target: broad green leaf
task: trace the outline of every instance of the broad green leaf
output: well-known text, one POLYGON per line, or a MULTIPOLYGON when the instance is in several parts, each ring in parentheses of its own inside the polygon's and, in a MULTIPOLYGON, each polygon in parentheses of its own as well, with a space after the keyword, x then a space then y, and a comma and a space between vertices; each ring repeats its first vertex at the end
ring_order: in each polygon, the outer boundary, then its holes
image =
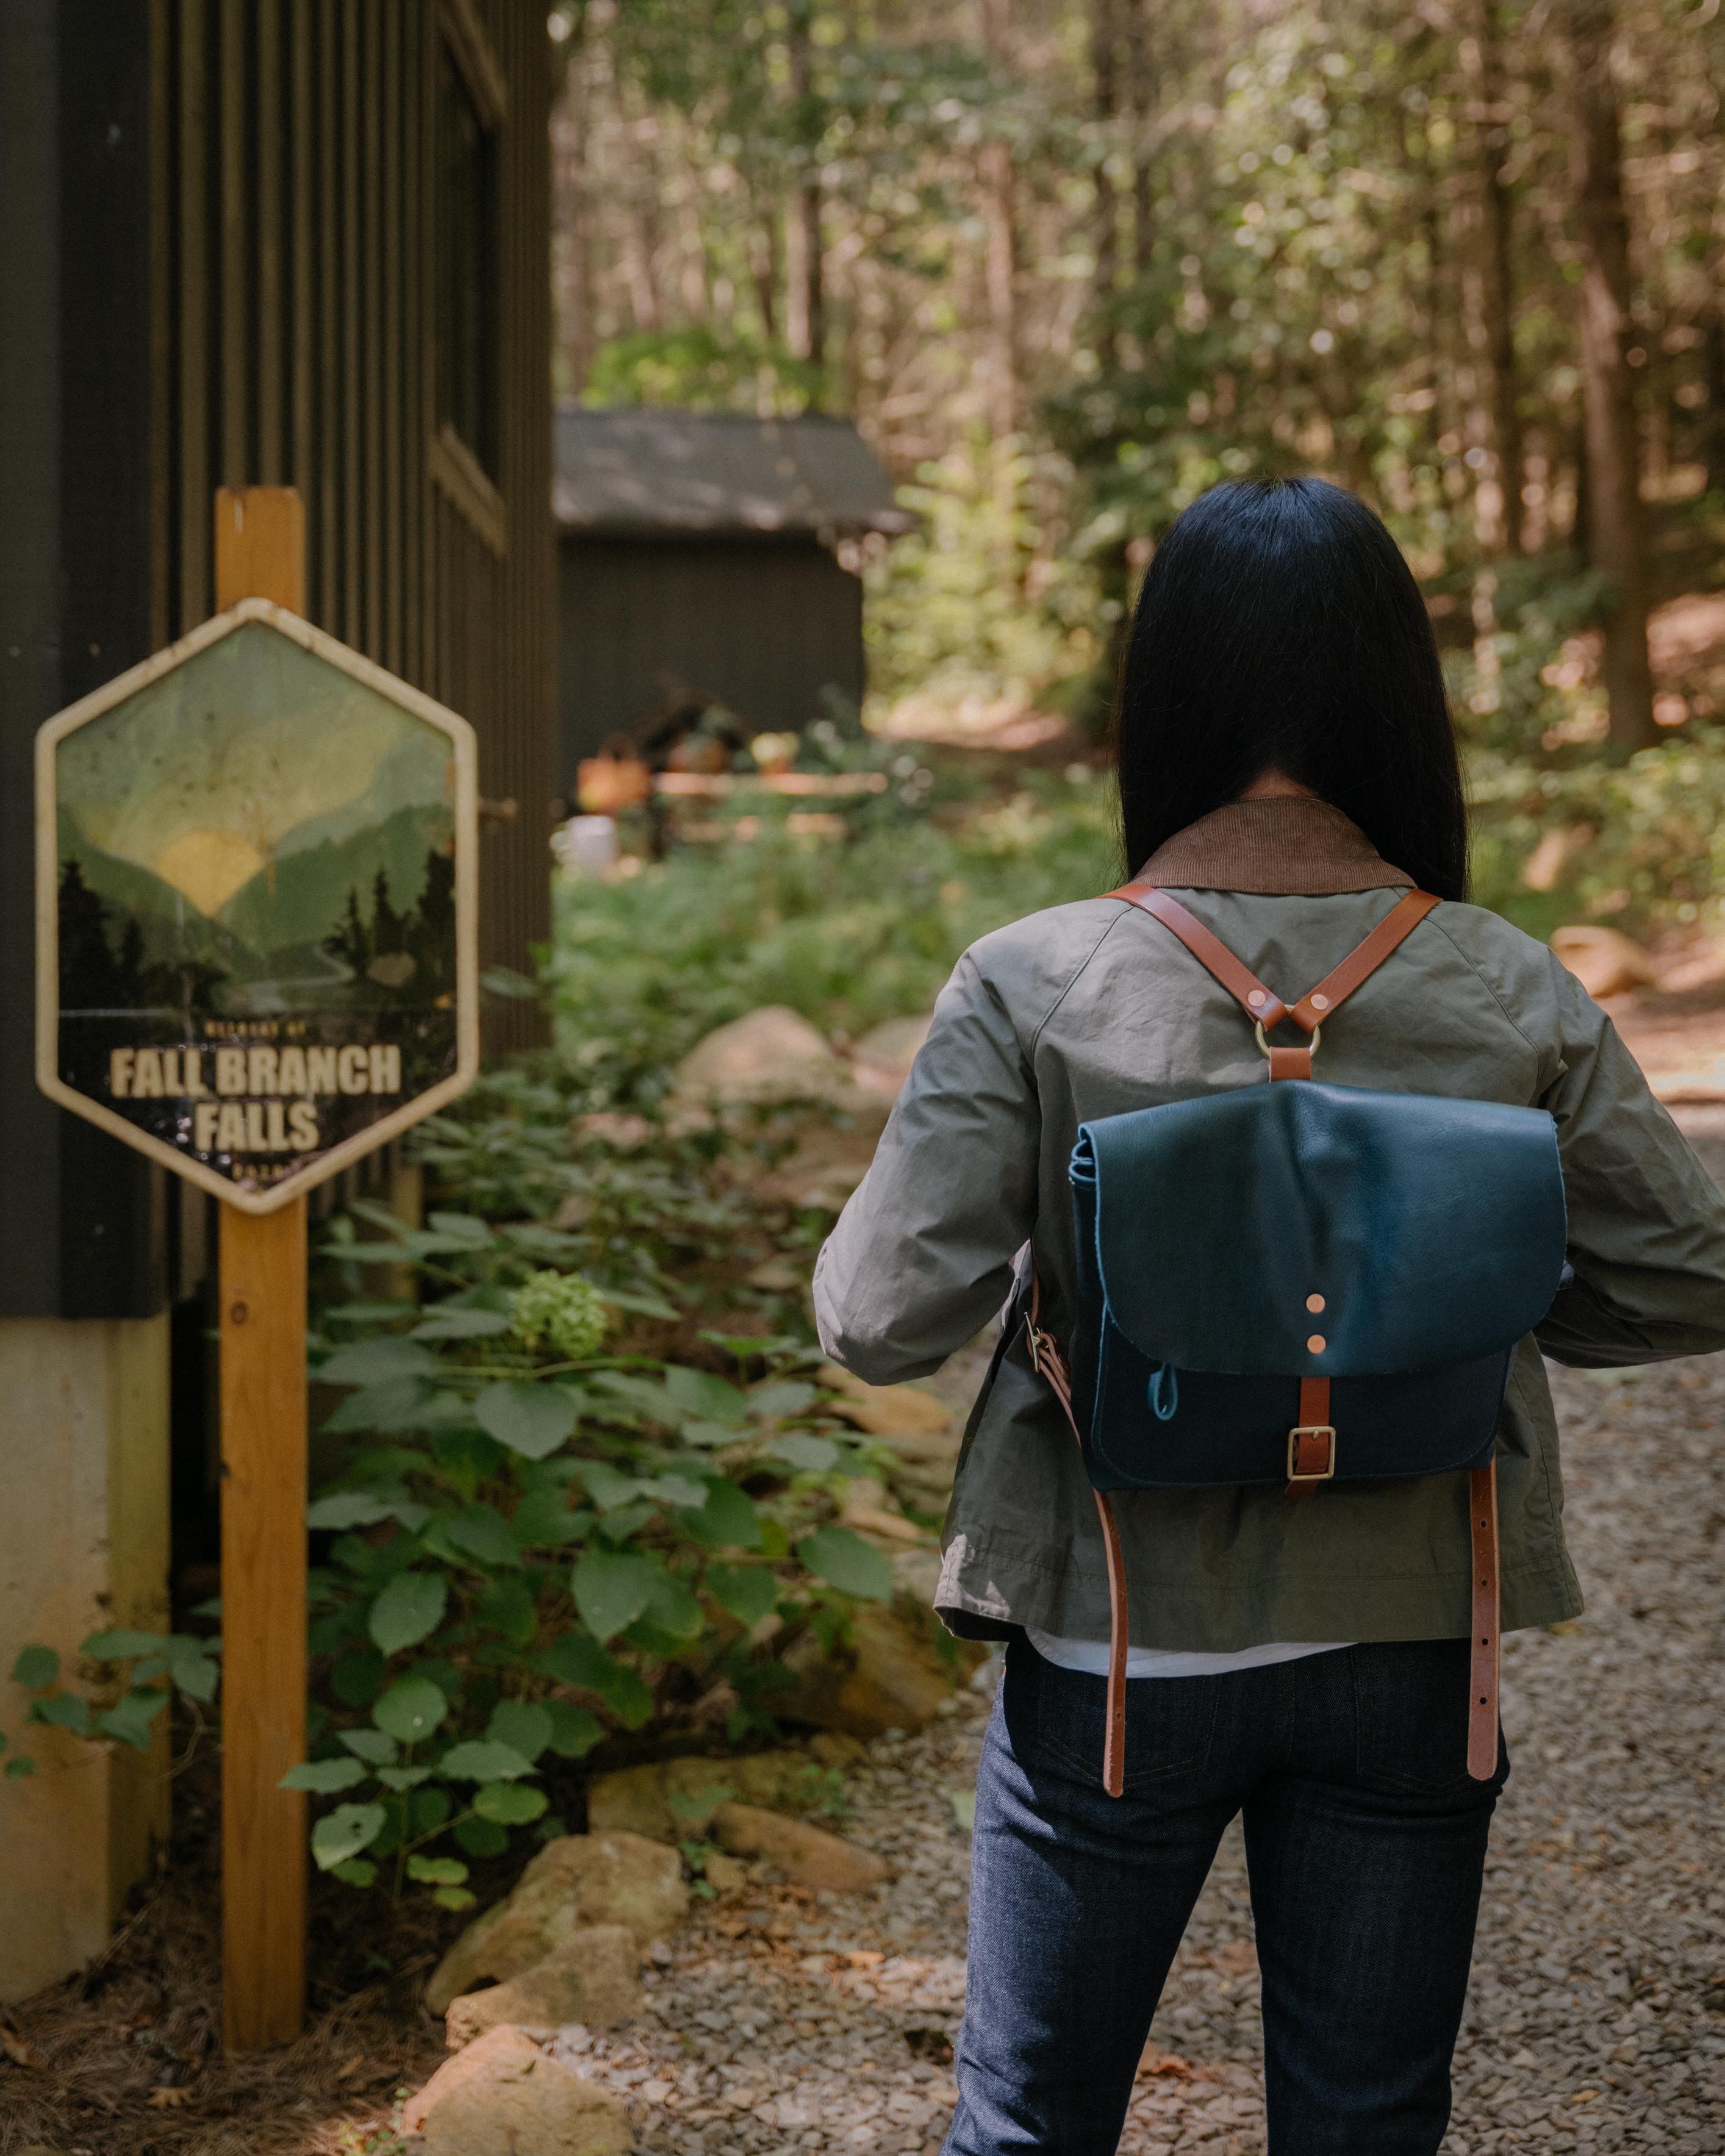
POLYGON ((415 1341, 454 1341, 475 1338, 510 1332, 510 1319, 500 1313, 460 1306, 445 1309, 440 1306, 434 1307, 419 1324, 413 1328, 409 1337, 415 1341))
POLYGON ((634 1477, 603 1461, 583 1460, 579 1469, 580 1478, 588 1492, 602 1513, 610 1512, 633 1501, 642 1493, 643 1485, 634 1477))
POLYGON ((516 1648, 530 1646, 538 1629, 538 1608, 533 1594, 519 1573, 506 1573, 493 1578, 481 1598, 478 1611, 483 1621, 516 1648))
POLYGON ((393 1516, 392 1504, 362 1490, 334 1492, 313 1502, 307 1509, 307 1527, 313 1530, 347 1531, 374 1524, 393 1516))
POLYGON ((486 1564, 514 1566, 521 1563, 521 1550, 511 1527, 495 1507, 486 1503, 475 1503, 459 1515, 444 1521, 443 1528, 449 1540, 459 1550, 486 1564))
POLYGON ((850 1529, 829 1525, 805 1537, 796 1545, 798 1556, 808 1569, 839 1591, 860 1598, 890 1602, 894 1587, 887 1558, 850 1529))
POLYGON ((40 1690, 57 1681, 60 1669, 60 1657, 55 1650, 45 1645, 32 1644, 24 1647, 16 1657, 11 1672, 13 1681, 28 1691, 40 1690))
POLYGON ((365 1385, 347 1395, 321 1425, 322 1431, 333 1435, 367 1431, 394 1432, 422 1426, 428 1404, 441 1398, 424 1379, 409 1377, 365 1385))
POLYGON ((108 1736, 141 1751, 149 1749, 153 1724, 167 1705, 167 1693, 158 1689, 145 1691, 132 1690, 110 1707, 94 1717, 95 1732, 108 1736))
POLYGON ((593 1525, 591 1512, 572 1509, 562 1490, 546 1490, 528 1491, 518 1503, 510 1524, 518 1544, 523 1548, 557 1547, 583 1539, 593 1525))
POLYGON ((587 1551, 572 1568, 572 1587, 578 1610, 589 1631, 601 1642, 610 1639, 646 1611, 660 1574, 658 1568, 644 1557, 600 1549, 587 1551))
POLYGON ((80 1652, 101 1661, 113 1661, 158 1654, 167 1644, 167 1635, 120 1628, 91 1634, 81 1643, 80 1652))
POLYGON ((386 1807, 379 1804, 341 1805, 317 1820, 312 1830, 311 1846, 315 1860, 320 1869, 327 1872, 353 1858, 377 1839, 387 1820, 386 1807))
POLYGON ((7 1763, 3 1773, 3 1778, 9 1780, 22 1779, 36 1773, 36 1763, 33 1758, 23 1754, 17 1754, 7 1763))
POLYGON ((459 1887, 441 1887, 434 1890, 432 1899, 437 1905, 453 1912, 461 1912, 477 1907, 478 1897, 467 1888, 459 1887))
POLYGON ((375 1883, 378 1875, 378 1866, 375 1862, 362 1857, 355 1857, 330 1866, 331 1876, 343 1883, 362 1889, 368 1888, 375 1883))
POLYGON ((704 1628, 705 1620, 699 1603, 683 1578, 661 1569, 658 1573, 645 1614, 655 1626, 675 1640, 697 1638, 704 1628))
POLYGON ((518 1785, 508 1781, 498 1781, 480 1788, 475 1795, 474 1808, 480 1816, 508 1826, 528 1824, 543 1815, 549 1804, 543 1789, 518 1785))
POLYGON ((760 1517, 753 1502, 737 1484, 723 1479, 709 1482, 701 1511, 704 1523, 717 1543, 743 1548, 758 1548, 761 1539, 760 1517))
POLYGON ((458 1821, 452 1830, 457 1844, 470 1856, 481 1859, 501 1855, 509 1846, 507 1830, 496 1822, 476 1817, 469 1817, 458 1821))
POLYGON ((537 1657, 536 1666, 552 1679, 565 1685, 603 1695, 622 1666, 593 1639, 572 1632, 565 1634, 537 1657))
POLYGON ((423 1837, 442 1828, 449 1820, 454 1807, 449 1793, 441 1787, 429 1787, 416 1790, 408 1799, 410 1831, 415 1837, 423 1837))
POLYGON ((736 1387, 716 1375, 677 1365, 666 1368, 663 1380, 665 1394, 670 1404, 682 1414, 730 1424, 742 1423, 749 1410, 747 1399, 736 1387))
POLYGON ((373 1768, 393 1764, 398 1756, 398 1747, 394 1738, 380 1730, 361 1728, 338 1732, 338 1741, 352 1753, 373 1768))
POLYGON ((783 1461, 801 1471, 819 1473, 830 1470, 840 1457, 840 1449, 832 1440, 807 1433, 786 1433, 770 1439, 762 1448, 767 1455, 783 1461))
POLYGON ((80 1695, 60 1692, 33 1702, 28 1716, 32 1721, 65 1728, 80 1736, 90 1734, 90 1712, 89 1702, 80 1695))
POLYGON ((288 1770, 276 1786, 284 1789, 301 1790, 321 1794, 330 1794, 352 1787, 367 1778, 367 1768, 360 1759, 352 1757, 300 1763, 288 1770))
POLYGON ((689 1476, 670 1471, 661 1474, 643 1489, 643 1495, 673 1507, 693 1507, 704 1506, 708 1486, 705 1481, 689 1476))
POLYGON ((816 1386, 801 1380, 777 1379, 756 1387, 747 1396, 747 1412, 752 1419, 775 1420, 802 1414, 819 1397, 816 1386))
POLYGON ((439 1726, 448 1712, 448 1701, 443 1691, 423 1676, 408 1676, 395 1683, 378 1699, 372 1712, 376 1726, 403 1744, 412 1745, 422 1741, 439 1726))
POLYGON ((480 1426, 499 1443, 528 1459, 541 1460, 556 1451, 573 1431, 577 1419, 576 1401, 566 1388, 518 1382, 501 1382, 487 1386, 478 1396, 473 1410, 480 1426))
POLYGON ((429 1214, 428 1224, 433 1230, 471 1250, 481 1250, 490 1248, 494 1240, 492 1231, 484 1220, 471 1214, 439 1211, 429 1214))
POLYGON ((532 1763, 506 1743, 490 1738, 465 1741, 454 1746, 437 1762, 437 1771, 445 1778, 486 1783, 521 1778, 532 1772, 532 1763))
MULTIPOLYGON (((169 1642, 168 1666, 172 1682, 187 1697, 204 1703, 214 1699, 219 1681, 220 1665, 210 1651, 219 1643, 199 1641, 176 1635, 169 1642)), ((134 1671, 135 1683, 140 1672, 134 1671)))
POLYGON ((773 1610, 778 1599, 778 1583, 773 1571, 765 1567, 709 1566, 703 1584, 714 1599, 746 1626, 752 1627, 773 1610))
POLYGON ((506 1745, 530 1763, 536 1760, 552 1741, 553 1722, 550 1713, 543 1704, 505 1700, 493 1710, 485 1735, 506 1745))
POLYGON ((324 1322, 337 1321, 357 1323, 384 1323, 406 1317, 418 1317, 420 1306, 414 1301, 407 1300, 356 1301, 322 1307, 321 1315, 324 1322))
POLYGON ((341 1348, 325 1361, 316 1373, 320 1383, 364 1385, 410 1378, 436 1378, 441 1366, 424 1347, 398 1337, 385 1337, 341 1348))
POLYGON ((470 1876, 469 1867, 456 1859, 416 1855, 408 1857, 406 1866, 407 1876, 417 1882, 452 1887, 462 1885, 470 1876))
POLYGON ((393 1792, 398 1794, 414 1789, 430 1778, 433 1769, 428 1767, 405 1768, 392 1767, 378 1767, 375 1771, 377 1780, 393 1792))
POLYGON ((552 1732, 548 1748, 561 1757, 578 1759, 583 1757, 602 1740, 605 1733, 604 1726, 590 1712, 562 1700, 544 1702, 543 1709, 550 1719, 552 1732))
POLYGON ((448 1582, 439 1574, 410 1570, 396 1574, 377 1597, 368 1614, 367 1627, 373 1642, 388 1656, 423 1640, 438 1627, 444 1614, 448 1594, 448 1582))

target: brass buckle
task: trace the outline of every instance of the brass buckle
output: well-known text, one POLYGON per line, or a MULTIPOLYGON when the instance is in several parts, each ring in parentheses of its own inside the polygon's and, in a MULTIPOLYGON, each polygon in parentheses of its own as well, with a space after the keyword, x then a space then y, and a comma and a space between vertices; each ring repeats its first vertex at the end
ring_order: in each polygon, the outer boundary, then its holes
POLYGON ((1028 1317, 1026 1322, 1027 1344, 1032 1368, 1039 1375, 1042 1374, 1041 1350, 1048 1337, 1028 1317))
MULTIPOLYGON (((1263 1022, 1260 1019, 1255 1024, 1255 1034, 1258 1047, 1266 1060, 1271 1056, 1271 1050, 1263 1022)), ((1316 1055, 1321 1043, 1322 1025, 1314 1025, 1306 1044, 1311 1054, 1316 1055)), ((1301 1044, 1291 1044, 1296 1046, 1301 1044)))
POLYGON ((1336 1467, 1336 1430, 1334 1425, 1301 1425, 1292 1428, 1288 1435, 1287 1469, 1286 1480, 1291 1483, 1317 1483, 1333 1479, 1336 1467), (1296 1468, 1297 1440, 1305 1436, 1323 1436, 1328 1439, 1328 1464, 1321 1473, 1299 1472, 1296 1468))

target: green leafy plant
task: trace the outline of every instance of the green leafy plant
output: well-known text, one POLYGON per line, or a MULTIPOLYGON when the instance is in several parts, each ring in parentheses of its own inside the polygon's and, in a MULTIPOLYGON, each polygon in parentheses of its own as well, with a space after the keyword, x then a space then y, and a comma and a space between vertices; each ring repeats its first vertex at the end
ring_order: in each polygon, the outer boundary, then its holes
MULTIPOLYGON (((213 1702, 218 1686, 220 1641, 214 1638, 116 1628, 93 1632, 80 1643, 79 1653, 97 1670, 87 1689, 72 1689, 64 1681, 61 1656, 49 1645, 28 1644, 17 1655, 11 1670, 12 1681, 33 1696, 27 1714, 28 1724, 60 1728, 80 1738, 111 1740, 147 1752, 153 1739, 154 1726, 174 1691, 200 1706, 213 1702)), ((0 1768, 5 1779, 21 1779, 36 1772, 33 1755, 14 1748, 0 1768)), ((0 1753, 7 1750, 8 1738, 0 1732, 0 1753)))

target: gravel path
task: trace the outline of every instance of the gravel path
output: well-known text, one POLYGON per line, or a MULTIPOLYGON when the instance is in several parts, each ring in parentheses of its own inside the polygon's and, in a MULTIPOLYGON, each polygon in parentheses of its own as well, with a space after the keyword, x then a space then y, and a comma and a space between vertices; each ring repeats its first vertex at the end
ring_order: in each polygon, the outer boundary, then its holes
MULTIPOLYGON (((1472 1987, 1458 2061, 1450 2156, 1512 2150, 1725 2153, 1725 1358, 1597 1377, 1553 1371, 1563 1424, 1571 1543, 1589 1603, 1583 1620, 1506 1642, 1504 1714, 1514 1768, 1495 1827, 1472 1987)), ((842 1899, 752 1889, 708 1905, 649 1976, 650 2020, 610 2035, 563 2031, 558 2049, 583 2071, 629 2094, 641 2148, 683 2156, 804 2148, 934 2156, 954 2102, 950 2047, 962 2010, 968 1840, 962 1822, 988 1702, 974 1691, 918 1738, 879 1743, 850 1779, 853 1808, 843 1830, 894 1861, 896 1877, 870 1896, 842 1899)), ((1226 1839, 1160 2008, 1121 2145, 1129 2156, 1205 2148, 1218 2156, 1256 2156, 1264 2148, 1255 1964, 1238 1830, 1226 1839)))

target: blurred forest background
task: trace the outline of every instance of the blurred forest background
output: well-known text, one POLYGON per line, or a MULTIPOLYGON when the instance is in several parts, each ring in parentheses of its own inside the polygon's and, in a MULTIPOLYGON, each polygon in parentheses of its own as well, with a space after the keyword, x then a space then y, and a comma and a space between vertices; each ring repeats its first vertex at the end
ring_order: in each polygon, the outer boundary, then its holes
POLYGON ((562 76, 554 131, 558 388, 588 400, 853 414, 922 514, 918 531, 870 559, 871 667, 877 700, 987 722, 1017 708, 1062 711, 1095 737, 1105 722, 1113 633, 1160 531, 1200 490, 1228 474, 1320 470, 1363 491, 1389 519, 1427 591, 1468 738, 1485 889, 1514 890, 1521 912, 1694 918, 1725 880, 1711 848, 1725 793, 1725 604, 1708 596, 1725 580, 1725 151, 1719 121, 1725 39, 1718 0, 1363 0, 1343 10, 1251 0, 564 0, 552 25, 562 76))

